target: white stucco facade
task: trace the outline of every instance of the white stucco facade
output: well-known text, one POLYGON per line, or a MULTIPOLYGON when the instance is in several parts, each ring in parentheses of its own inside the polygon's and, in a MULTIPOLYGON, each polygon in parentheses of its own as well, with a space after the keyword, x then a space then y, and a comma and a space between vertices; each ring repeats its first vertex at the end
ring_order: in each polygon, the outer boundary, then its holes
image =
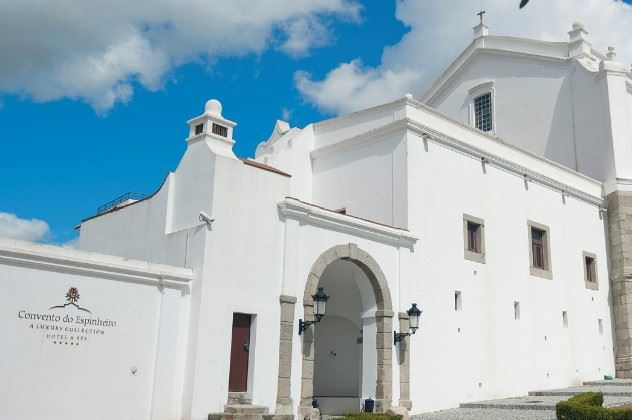
MULTIPOLYGON (((10 342, 7 358, 20 354, 5 372, 10 378, 26 367, 25 381, 44 376, 43 386, 62 379, 80 395, 104 392, 125 396, 124 403, 103 414, 103 418, 202 420, 244 406, 260 407, 258 413, 299 418, 314 414, 311 401, 317 400, 324 415, 359 410, 364 399, 375 398, 377 410, 399 409, 417 413, 454 407, 463 402, 522 395, 534 389, 569 386, 611 375, 626 376, 628 359, 627 313, 620 312, 622 283, 616 281, 628 256, 625 238, 609 205, 614 194, 628 194, 632 181, 632 79, 611 51, 606 56, 592 49, 582 25, 575 25, 567 42, 550 43, 488 35, 486 27, 476 26, 474 40, 422 98, 407 95, 396 101, 300 128, 278 121, 269 139, 258 146, 254 160, 239 160, 232 151, 235 123, 224 118, 220 102, 209 100, 203 114, 189 121, 188 147, 179 165, 149 198, 117 206, 80 222, 80 251, 0 241, 0 277, 8 329, 21 339, 10 342), (57 347, 27 330, 18 314, 25 302, 47 314, 49 300, 76 286, 95 309, 121 321, 102 340, 77 357, 96 369, 86 374, 84 382, 104 377, 96 390, 62 375, 76 359, 67 347, 57 347), (474 128, 474 98, 491 92, 493 128, 487 133, 474 128), (299 334, 300 320, 312 320, 312 297, 319 286, 330 296, 324 318, 299 334), (408 332, 408 310, 414 302, 423 310, 419 330, 395 344, 392 331, 408 332), (545 233, 545 270, 534 267, 532 227, 545 233), (236 313, 249 316, 248 339, 237 344, 247 355, 235 356, 236 313), (468 251, 467 219, 478 223, 482 250, 468 251), (36 254, 47 263, 27 264, 2 256, 6 253, 36 254), (145 273, 140 280, 111 274, 112 264, 145 273), (586 255, 594 264, 596 281, 586 282, 586 255), (76 260, 92 268, 76 271, 68 261, 76 260), (235 367, 238 358, 244 365, 239 376, 235 367)), ((2 404, 15 419, 32 418, 19 412, 17 391, 5 386, 2 404)), ((62 404, 46 401, 53 418, 65 418, 62 404)))

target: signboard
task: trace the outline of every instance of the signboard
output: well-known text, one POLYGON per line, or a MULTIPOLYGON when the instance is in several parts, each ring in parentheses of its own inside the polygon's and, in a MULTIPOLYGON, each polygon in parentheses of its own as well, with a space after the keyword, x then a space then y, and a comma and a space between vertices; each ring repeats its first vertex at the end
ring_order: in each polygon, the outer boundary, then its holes
POLYGON ((108 332, 117 327, 117 321, 105 317, 97 316, 88 309, 79 305, 80 295, 77 287, 70 287, 65 295, 66 303, 51 306, 45 311, 39 311, 35 308, 22 309, 17 312, 18 318, 23 321, 25 328, 42 332, 45 341, 55 345, 78 347, 90 340, 105 336, 108 332))

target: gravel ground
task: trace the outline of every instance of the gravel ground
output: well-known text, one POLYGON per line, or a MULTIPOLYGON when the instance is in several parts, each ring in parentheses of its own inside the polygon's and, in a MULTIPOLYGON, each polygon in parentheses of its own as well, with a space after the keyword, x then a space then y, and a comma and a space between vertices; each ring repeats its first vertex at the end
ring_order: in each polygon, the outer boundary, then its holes
POLYGON ((521 410, 499 409, 454 409, 411 416, 411 420, 556 420, 555 412, 546 410, 521 410))

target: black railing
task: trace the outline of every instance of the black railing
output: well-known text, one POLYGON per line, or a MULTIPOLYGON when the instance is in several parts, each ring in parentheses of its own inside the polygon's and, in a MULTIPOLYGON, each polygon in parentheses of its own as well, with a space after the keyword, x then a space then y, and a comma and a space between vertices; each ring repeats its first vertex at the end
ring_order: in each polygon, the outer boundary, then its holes
POLYGON ((97 215, 104 213, 110 210, 120 204, 128 200, 141 200, 147 197, 147 195, 142 193, 128 192, 98 207, 97 211, 97 215))

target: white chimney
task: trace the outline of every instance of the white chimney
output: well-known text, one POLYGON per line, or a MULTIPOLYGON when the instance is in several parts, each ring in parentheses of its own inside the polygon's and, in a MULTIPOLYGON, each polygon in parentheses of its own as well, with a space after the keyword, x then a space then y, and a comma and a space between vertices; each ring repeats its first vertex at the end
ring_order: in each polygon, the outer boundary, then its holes
POLYGON ((205 103, 205 110, 203 114, 187 121, 189 128, 189 135, 186 141, 190 145, 202 141, 206 141, 207 145, 217 154, 229 157, 236 158, 232 148, 235 142, 233 139, 233 129, 238 124, 226 119, 222 116, 222 105, 217 99, 211 99, 205 103))

